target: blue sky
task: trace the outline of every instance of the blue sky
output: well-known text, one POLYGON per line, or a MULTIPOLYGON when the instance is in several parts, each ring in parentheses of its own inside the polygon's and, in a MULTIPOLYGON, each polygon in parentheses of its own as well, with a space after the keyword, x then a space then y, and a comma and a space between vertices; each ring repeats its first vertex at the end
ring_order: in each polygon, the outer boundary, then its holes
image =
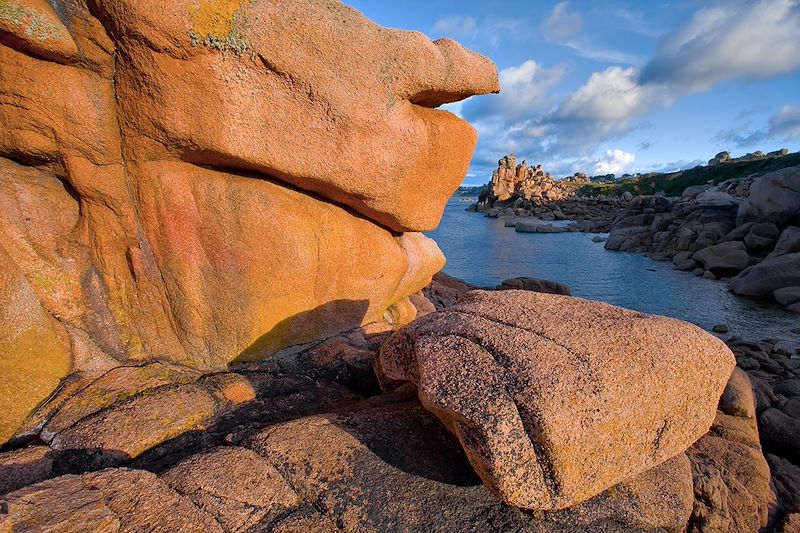
POLYGON ((381 25, 420 31, 432 38, 449 37, 495 60, 500 71, 502 95, 478 97, 446 107, 470 121, 479 131, 480 141, 465 184, 487 183, 498 159, 510 151, 534 164, 540 163, 557 178, 579 171, 593 174, 677 170, 705 162, 723 149, 736 156, 757 150, 800 149, 800 0, 674 0, 661 2, 641 0, 573 1, 479 0, 405 0, 397 3, 380 0, 344 0, 381 25))

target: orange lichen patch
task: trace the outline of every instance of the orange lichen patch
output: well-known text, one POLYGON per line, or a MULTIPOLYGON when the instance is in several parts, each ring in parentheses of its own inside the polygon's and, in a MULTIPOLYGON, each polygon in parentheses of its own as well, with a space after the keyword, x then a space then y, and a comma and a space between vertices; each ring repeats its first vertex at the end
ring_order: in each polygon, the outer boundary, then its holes
POLYGON ((223 38, 231 34, 234 30, 234 18, 238 11, 245 6, 250 3, 250 0, 203 0, 196 10, 190 8, 192 17, 192 26, 191 30, 201 38, 204 39, 214 36, 223 38))

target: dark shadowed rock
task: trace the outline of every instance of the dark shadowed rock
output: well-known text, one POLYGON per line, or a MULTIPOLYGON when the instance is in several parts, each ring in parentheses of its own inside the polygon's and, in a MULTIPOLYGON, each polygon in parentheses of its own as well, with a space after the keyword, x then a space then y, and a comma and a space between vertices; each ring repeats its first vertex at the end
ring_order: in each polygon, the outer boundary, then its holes
POLYGON ((800 252, 800 226, 791 226, 784 229, 780 236, 770 257, 775 256, 784 255, 789 253, 800 252))
POLYGON ((772 257, 748 268, 731 280, 730 285, 733 291, 738 294, 748 296, 764 297, 768 298, 772 296, 777 289, 793 286, 800 286, 800 253, 791 253, 785 255, 772 257))
POLYGON ((800 441, 800 420, 794 419, 790 417, 780 410, 775 408, 769 408, 759 415, 759 427, 762 439, 768 447, 787 452, 796 456, 800 456, 798 452, 798 444, 800 441))
POLYGON ((678 532, 683 530, 691 505, 690 473, 682 456, 636 478, 619 484, 611 490, 575 508, 553 513, 530 514, 499 502, 474 474, 459 444, 436 419, 416 401, 405 399, 412 390, 369 401, 358 409, 340 414, 310 417, 268 428, 245 444, 272 462, 304 499, 322 509, 346 531, 392 531, 467 532, 510 531, 552 533, 624 532, 657 530, 678 532))
POLYGON ((783 287, 775 290, 773 294, 776 301, 782 305, 789 306, 800 301, 800 286, 793 286, 791 287, 783 287))
POLYGON ((537 222, 517 221, 514 227, 516 232, 525 233, 564 233, 568 231, 567 228, 555 226, 548 224, 544 224, 537 222))
POLYGON ((755 406, 752 388, 747 374, 739 369, 735 369, 720 401, 719 410, 709 433, 700 438, 687 452, 692 466, 695 495, 694 507, 688 529, 690 533, 701 533, 744 531, 758 531, 767 524, 768 512, 775 500, 770 488, 770 469, 761 451, 755 416, 755 406))
POLYGON ((739 241, 731 241, 724 243, 707 247, 695 253, 693 259, 704 267, 706 271, 710 271, 716 275, 725 275, 736 274, 747 268, 750 264, 750 257, 744 244, 739 241))
POLYGON ((162 479, 175 490, 191 500, 195 505, 215 518, 225 531, 270 530, 279 524, 286 526, 287 517, 302 518, 306 521, 313 519, 328 531, 335 531, 334 524, 318 513, 297 494, 269 462, 254 452, 239 447, 222 447, 207 453, 192 456, 163 474, 162 479))
POLYGON ((0 495, 4 494, 31 484, 45 480, 51 476, 53 463, 52 453, 49 447, 43 446, 33 446, 0 454, 0 495))
POLYGON ((759 222, 769 222, 783 226, 791 224, 800 224, 800 167, 788 167, 768 174, 754 181, 750 189, 749 197, 740 205, 736 220, 739 224, 750 221, 759 222))
POLYGON ((559 509, 587 500, 623 480, 644 471, 685 450, 711 426, 719 398, 733 368, 733 355, 721 341, 689 324, 568 297, 518 291, 473 291, 448 310, 429 315, 395 334, 380 350, 380 370, 387 379, 410 381, 418 385, 420 399, 460 439, 475 470, 498 497, 511 504, 532 509, 559 509))
POLYGON ((773 248, 781 233, 780 229, 772 222, 754 223, 744 240, 748 250, 754 252, 758 252, 773 248))
POLYGON ((443 309, 454 304, 461 295, 477 288, 459 279, 440 272, 434 276, 430 285, 424 289, 424 293, 429 300, 433 303, 437 310, 443 309))
POLYGON ((571 289, 565 284, 549 280, 545 280, 525 277, 520 277, 502 281, 498 289, 505 290, 511 289, 524 290, 543 293, 567 295, 571 295, 571 289))

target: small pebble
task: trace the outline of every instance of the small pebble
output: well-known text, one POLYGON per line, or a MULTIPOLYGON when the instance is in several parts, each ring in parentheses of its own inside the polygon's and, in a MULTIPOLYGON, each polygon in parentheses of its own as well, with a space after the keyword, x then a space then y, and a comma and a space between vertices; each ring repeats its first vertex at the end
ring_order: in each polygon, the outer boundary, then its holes
POLYGON ((713 326, 712 331, 718 333, 724 334, 729 332, 729 329, 727 325, 722 324, 718 324, 713 326))

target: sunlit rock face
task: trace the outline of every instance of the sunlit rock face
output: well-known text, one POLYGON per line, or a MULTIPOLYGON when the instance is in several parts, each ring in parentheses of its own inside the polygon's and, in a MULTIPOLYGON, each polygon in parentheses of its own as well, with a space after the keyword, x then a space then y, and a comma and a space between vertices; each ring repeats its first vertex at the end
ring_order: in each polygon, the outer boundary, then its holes
POLYGON ((0 3, 0 253, 18 288, 3 292, 4 309, 23 309, 33 332, 47 338, 40 351, 19 351, 20 334, 7 321, 0 325, 0 360, 5 365, 21 353, 39 370, 25 382, 8 373, 0 377, 0 412, 6 413, 20 395, 32 401, 1 426, 0 442, 12 435, 14 426, 71 370, 105 369, 125 361, 162 359, 202 369, 222 368, 232 361, 262 359, 281 349, 388 318, 400 323, 414 317, 407 298, 424 287, 445 261, 435 244, 419 233, 437 225, 446 201, 465 174, 476 140, 475 130, 452 114, 434 109, 440 104, 499 90, 494 64, 448 40, 432 42, 420 34, 381 28, 338 1, 196 0, 152 3, 129 0, 10 0, 0 3))

